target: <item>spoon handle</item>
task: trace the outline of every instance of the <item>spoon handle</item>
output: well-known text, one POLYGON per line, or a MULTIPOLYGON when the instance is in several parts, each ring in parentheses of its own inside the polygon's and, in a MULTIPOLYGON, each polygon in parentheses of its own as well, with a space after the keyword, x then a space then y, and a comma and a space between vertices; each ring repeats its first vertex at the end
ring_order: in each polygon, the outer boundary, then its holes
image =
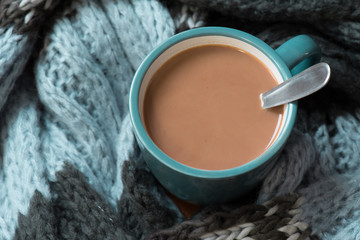
POLYGON ((264 93, 260 94, 261 104, 264 109, 273 107, 288 103, 299 99, 309 95, 317 91, 326 85, 329 79, 330 75, 330 66, 326 63, 318 63, 294 76, 287 80, 270 90, 264 93))

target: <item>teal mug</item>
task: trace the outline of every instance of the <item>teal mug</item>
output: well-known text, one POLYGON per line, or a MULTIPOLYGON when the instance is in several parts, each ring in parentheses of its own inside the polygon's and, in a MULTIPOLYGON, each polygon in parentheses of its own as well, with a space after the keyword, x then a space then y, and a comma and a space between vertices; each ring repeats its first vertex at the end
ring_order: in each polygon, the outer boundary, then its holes
POLYGON ((130 115, 135 135, 147 164, 149 168, 158 181, 170 192, 181 199, 200 204, 210 204, 234 200, 248 192, 259 184, 269 172, 276 162, 277 157, 284 146, 292 130, 295 121, 297 109, 297 101, 285 105, 281 127, 275 140, 262 154, 246 164, 229 169, 221 170, 206 170, 194 168, 180 163, 170 157, 158 148, 146 131, 143 122, 143 115, 142 111, 145 92, 152 76, 165 62, 178 53, 193 47, 214 44, 232 46, 243 50, 255 56, 268 67, 279 83, 285 81, 297 73, 320 61, 321 53, 320 49, 313 39, 306 35, 299 35, 289 40, 275 50, 259 39, 247 33, 233 29, 221 27, 204 27, 186 31, 173 36, 157 47, 146 57, 136 72, 130 89, 129 100, 130 115))

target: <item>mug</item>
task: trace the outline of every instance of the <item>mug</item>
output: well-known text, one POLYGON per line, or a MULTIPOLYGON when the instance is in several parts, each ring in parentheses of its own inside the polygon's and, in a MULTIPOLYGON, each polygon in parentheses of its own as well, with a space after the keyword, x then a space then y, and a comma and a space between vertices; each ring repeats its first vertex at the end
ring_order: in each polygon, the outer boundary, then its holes
POLYGON ((296 118, 297 102, 292 102, 285 105, 282 126, 275 140, 260 156, 245 164, 234 168, 222 170, 203 170, 184 165, 171 158, 158 148, 147 133, 143 123, 143 115, 141 111, 143 107, 144 95, 151 78, 162 65, 173 56, 187 49, 199 46, 214 44, 231 46, 245 51, 253 55, 267 66, 280 84, 299 72, 318 62, 321 56, 320 48, 313 39, 306 35, 299 35, 287 41, 275 50, 256 37, 239 30, 222 27, 202 27, 182 32, 168 39, 153 50, 144 60, 139 67, 134 76, 130 90, 129 99, 129 107, 134 133, 148 167, 161 185, 178 198, 191 202, 203 205, 231 201, 247 193, 261 183, 274 165, 292 130, 296 118))

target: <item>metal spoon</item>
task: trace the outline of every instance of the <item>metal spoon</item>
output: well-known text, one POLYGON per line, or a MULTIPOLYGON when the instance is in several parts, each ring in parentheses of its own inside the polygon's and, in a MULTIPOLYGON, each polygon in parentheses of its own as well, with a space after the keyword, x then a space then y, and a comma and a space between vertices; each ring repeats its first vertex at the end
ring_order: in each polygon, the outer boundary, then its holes
POLYGON ((265 109, 277 106, 291 102, 299 99, 309 95, 317 91, 326 85, 329 79, 330 75, 330 66, 326 63, 318 63, 294 76, 270 90, 264 93, 260 94, 261 103, 263 108, 265 109))

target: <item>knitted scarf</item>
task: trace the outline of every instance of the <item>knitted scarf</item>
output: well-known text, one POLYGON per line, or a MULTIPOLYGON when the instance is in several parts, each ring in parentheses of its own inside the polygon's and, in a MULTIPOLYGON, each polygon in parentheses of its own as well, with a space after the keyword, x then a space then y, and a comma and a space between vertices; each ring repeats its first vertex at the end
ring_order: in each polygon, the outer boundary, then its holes
POLYGON ((360 3, 356 1, 326 0, 275 1, 265 0, 183 0, 178 2, 147 0, 1 0, 0 5, 0 239, 258 239, 360 239, 360 50, 360 3), (232 27, 251 33, 275 48, 297 34, 308 34, 318 43, 323 53, 322 61, 329 63, 332 71, 330 82, 324 89, 300 101, 297 119, 294 129, 275 166, 259 188, 234 202, 201 207, 189 218, 185 217, 174 202, 151 174, 135 141, 128 113, 128 95, 132 77, 144 57, 156 46, 176 33, 191 28, 208 25, 232 27))

